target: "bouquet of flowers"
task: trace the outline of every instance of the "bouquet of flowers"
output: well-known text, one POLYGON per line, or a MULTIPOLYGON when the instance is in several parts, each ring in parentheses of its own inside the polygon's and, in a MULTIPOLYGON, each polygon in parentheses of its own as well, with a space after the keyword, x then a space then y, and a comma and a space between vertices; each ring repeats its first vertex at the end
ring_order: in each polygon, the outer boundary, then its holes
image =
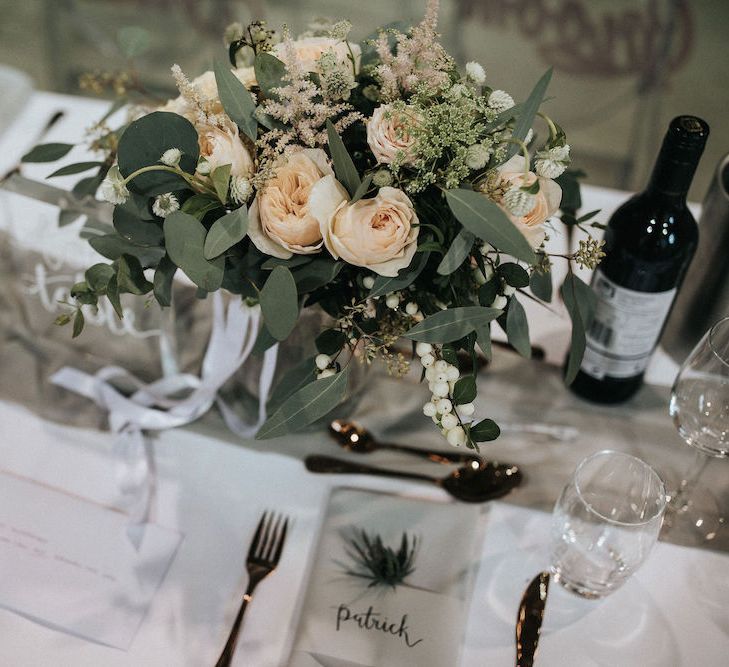
MULTIPOLYGON (((416 357, 431 395, 422 408, 451 445, 474 447, 499 435, 494 420, 474 418, 476 350, 491 358, 491 322, 503 327, 512 346, 526 357, 530 352, 528 326, 521 298, 551 301, 550 257, 543 245, 567 187, 574 191, 575 179, 568 170, 570 150, 564 131, 540 109, 552 72, 543 74, 526 100, 517 104, 506 91, 490 88, 483 66, 470 61, 462 71, 440 43, 437 28, 438 1, 429 1, 423 22, 405 31, 390 26, 360 44, 349 41, 350 22, 317 25, 304 36, 277 35, 263 22, 231 25, 225 33, 230 64, 215 63, 214 70, 190 80, 177 64, 171 68, 180 95, 162 105, 133 106, 128 124, 111 132, 102 122, 92 147, 103 152, 103 161, 69 166, 55 173, 69 174, 98 166, 98 174, 81 182, 115 205, 113 233, 91 236, 90 244, 111 262, 92 265, 71 293, 77 303, 57 321, 72 324, 75 336, 83 329, 84 312, 105 296, 121 316, 118 294, 152 295, 162 307, 169 306, 173 276, 178 269, 197 285, 200 296, 222 289, 261 309, 265 325, 259 334, 266 346, 289 337, 303 308, 320 308, 333 322, 316 338, 317 354, 285 382, 288 397, 258 432, 261 439, 294 430, 323 416, 344 397, 351 363, 383 360, 391 374, 403 375, 416 357), (537 121, 549 132, 545 142, 531 149, 537 121), (468 373, 458 367, 464 351, 472 361, 468 373)), ((590 289, 571 272, 572 262, 593 267, 601 257, 600 244, 589 237, 568 260, 571 269, 560 291, 574 326, 566 380, 576 375, 584 348, 584 333, 594 309, 590 289)), ((575 218, 574 211, 563 213, 561 221, 584 229, 590 216, 575 218)), ((34 158, 58 159, 64 151, 34 148, 34 158)))

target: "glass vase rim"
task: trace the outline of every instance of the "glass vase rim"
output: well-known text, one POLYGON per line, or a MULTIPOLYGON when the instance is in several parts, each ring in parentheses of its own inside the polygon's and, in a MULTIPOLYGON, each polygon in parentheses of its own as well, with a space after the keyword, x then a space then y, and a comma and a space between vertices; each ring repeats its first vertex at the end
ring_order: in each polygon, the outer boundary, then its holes
POLYGON ((708 339, 709 347, 713 355, 725 366, 729 369, 729 359, 726 359, 715 347, 713 339, 717 329, 721 326, 729 322, 729 316, 725 316, 713 324, 708 333, 708 339))
POLYGON ((605 522, 613 525, 631 528, 636 528, 650 524, 663 515, 668 503, 665 481, 655 468, 642 459, 629 453, 610 449, 602 449, 584 458, 578 465, 573 473, 572 478, 578 497, 589 513, 593 514, 605 522), (579 478, 580 473, 586 465, 596 459, 607 455, 629 459, 648 469, 658 483, 660 493, 656 496, 661 502, 656 504, 656 511, 648 518, 641 521, 622 521, 606 516, 595 508, 592 504, 588 502, 580 487, 579 478))

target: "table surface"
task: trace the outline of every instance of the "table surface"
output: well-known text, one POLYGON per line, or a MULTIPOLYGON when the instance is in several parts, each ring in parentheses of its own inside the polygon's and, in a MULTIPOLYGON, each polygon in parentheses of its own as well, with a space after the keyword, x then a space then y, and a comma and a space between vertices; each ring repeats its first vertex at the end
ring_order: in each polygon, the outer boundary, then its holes
MULTIPOLYGON (((235 613, 236 593, 245 588, 244 559, 250 537, 262 509, 272 507, 292 513, 296 520, 279 570, 261 590, 243 628, 239 663, 263 667, 282 664, 291 638, 308 566, 329 488, 343 484, 442 498, 439 489, 361 477, 317 477, 305 473, 300 459, 313 452, 347 456, 318 431, 265 442, 242 442, 227 432, 213 412, 191 427, 162 433, 153 443, 159 482, 153 520, 184 532, 184 540, 129 653, 97 645, 43 627, 7 611, 0 611, 0 665, 212 665, 235 613)), ((486 455, 520 464, 527 475, 523 485, 491 510, 461 665, 513 665, 513 627, 504 619, 515 616, 518 596, 504 608, 504 595, 514 596, 544 562, 551 506, 578 461, 595 450, 610 448, 630 452, 653 464, 669 481, 676 480, 692 459, 692 452, 680 441, 667 414, 668 387, 647 384, 631 402, 618 407, 595 406, 579 400, 563 387, 558 368, 548 363, 528 362, 509 352, 501 354, 479 379, 478 412, 507 422, 544 422, 574 426, 580 435, 567 443, 544 436, 509 433, 483 448, 486 455), (502 595, 498 574, 508 572, 516 587, 502 595)), ((645 567, 620 592, 574 617, 547 622, 538 665, 723 665, 729 646, 729 556, 729 537, 726 529, 705 549, 691 549, 661 542, 645 567)), ((0 345, 0 461, 3 468, 110 505, 117 501, 110 435, 97 430, 58 425, 37 416, 53 412, 39 397, 53 363, 44 366, 18 346, 0 345)), ((374 372, 356 415, 379 438, 431 447, 444 446, 438 433, 419 415, 426 394, 409 378, 400 383, 374 372)), ((0 136, 0 175, 34 142, 47 117, 61 107, 68 114, 44 141, 67 140, 103 111, 104 103, 37 92, 16 124, 0 136)), ((532 313, 534 340, 546 348, 549 360, 560 361, 567 344, 568 326, 561 306, 532 313)), ((627 194, 588 186, 583 193, 586 209, 603 208, 605 219, 627 194)), ((702 481, 729 508, 726 461, 713 461, 702 481)), ((365 459, 373 464, 425 471, 433 464, 413 464, 394 453, 381 452, 365 459)), ((660 354, 652 365, 650 378, 667 385, 675 372, 675 365, 660 354)), ((67 396, 57 402, 70 414, 90 408, 79 398, 67 396)), ((668 537, 679 544, 688 540, 689 531, 679 528, 668 537)), ((52 169, 36 165, 26 173, 40 179, 52 169)), ((103 416, 91 409, 92 421, 103 425, 103 416)))

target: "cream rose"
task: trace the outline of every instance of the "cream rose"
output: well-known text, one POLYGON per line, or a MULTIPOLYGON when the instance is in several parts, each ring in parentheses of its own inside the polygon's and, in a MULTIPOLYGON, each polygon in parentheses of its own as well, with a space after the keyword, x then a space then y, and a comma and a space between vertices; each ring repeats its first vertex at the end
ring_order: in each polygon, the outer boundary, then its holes
POLYGON ((313 187, 324 177, 333 173, 323 149, 304 149, 295 153, 276 169, 275 174, 259 192, 250 209, 248 235, 256 247, 266 254, 285 259, 295 254, 307 254, 319 252, 322 246, 322 236, 318 220, 310 213, 310 197, 313 187))
MULTIPOLYGON (((319 56, 332 49, 338 62, 350 64, 350 48, 355 62, 355 72, 359 72, 361 53, 361 49, 358 44, 325 37, 310 37, 291 41, 297 59, 307 72, 318 72, 317 60, 321 57, 319 56)), ((279 43, 274 46, 272 54, 283 61, 285 56, 286 43, 279 43)))
POLYGON ((534 207, 525 216, 516 216, 505 210, 508 216, 525 237, 534 249, 538 248, 544 241, 546 234, 544 228, 544 222, 557 212, 561 203, 562 191, 559 185, 551 179, 538 177, 532 172, 526 172, 528 165, 525 158, 521 155, 516 155, 497 168, 500 178, 517 187, 532 185, 538 178, 540 188, 535 197, 534 207))
POLYGON ((254 171, 254 161, 248 149, 241 139, 237 128, 233 122, 229 121, 222 127, 215 125, 198 125, 197 127, 200 156, 206 159, 212 171, 221 166, 231 164, 231 176, 241 176, 250 177, 254 171))
POLYGON ((349 198, 345 189, 331 176, 326 176, 315 185, 310 195, 310 210, 319 222, 325 246, 335 259, 341 258, 347 263, 370 269, 380 275, 393 277, 402 269, 409 265, 417 248, 418 219, 411 201, 403 191, 392 187, 382 187, 373 199, 361 199, 353 204, 349 204, 349 198))
POLYGON ((413 115, 406 112, 393 111, 389 105, 381 105, 375 109, 371 117, 367 122, 367 142, 378 162, 386 164, 392 163, 399 154, 401 158, 401 163, 406 164, 414 161, 413 150, 416 141, 409 131, 416 119, 413 115))

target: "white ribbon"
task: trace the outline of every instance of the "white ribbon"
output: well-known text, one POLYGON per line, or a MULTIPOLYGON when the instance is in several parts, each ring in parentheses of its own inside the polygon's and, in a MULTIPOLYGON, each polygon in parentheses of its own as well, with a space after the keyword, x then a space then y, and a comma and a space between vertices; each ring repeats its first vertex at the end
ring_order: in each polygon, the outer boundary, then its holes
POLYGON ((228 428, 242 438, 250 438, 266 420, 266 400, 271 387, 276 365, 278 344, 265 351, 259 382, 259 408, 256 424, 246 424, 218 394, 221 387, 249 358, 260 329, 261 314, 259 306, 249 307, 239 300, 231 300, 226 311, 221 294, 217 291, 213 296, 213 322, 209 343, 202 363, 201 376, 180 373, 146 384, 122 368, 115 366, 104 367, 92 375, 70 367, 63 367, 50 378, 51 382, 90 399, 109 413, 110 428, 115 435, 114 453, 118 463, 117 477, 122 495, 127 498, 130 516, 128 534, 136 547, 140 543, 144 524, 148 521, 155 488, 155 475, 151 444, 143 431, 174 428, 197 420, 216 403, 228 428), (127 396, 115 388, 111 381, 123 381, 134 386, 135 392, 127 396), (182 392, 188 392, 183 399, 170 398, 182 392))

